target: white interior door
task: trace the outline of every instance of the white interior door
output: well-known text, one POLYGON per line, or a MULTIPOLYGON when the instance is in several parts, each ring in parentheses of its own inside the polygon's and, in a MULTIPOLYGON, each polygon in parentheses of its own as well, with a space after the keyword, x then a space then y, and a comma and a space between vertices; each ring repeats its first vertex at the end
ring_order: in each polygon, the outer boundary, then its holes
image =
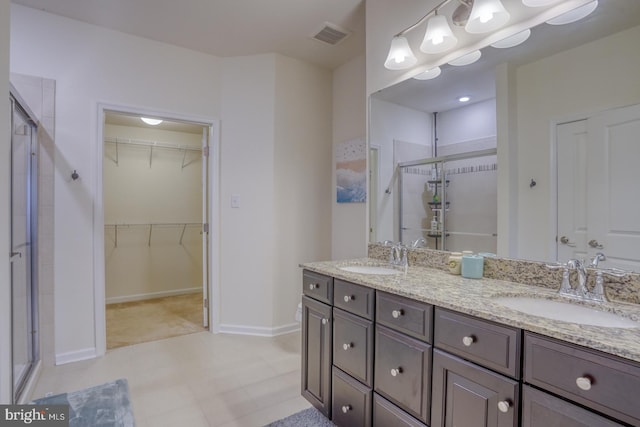
POLYGON ((208 238, 209 234, 208 211, 208 168, 209 150, 208 139, 209 127, 203 127, 202 144, 202 214, 202 221, 203 225, 202 234, 202 254, 203 258, 202 263, 202 282, 203 304, 203 327, 209 328, 209 309, 210 303, 209 299, 208 286, 209 285, 208 276, 209 265, 208 260, 208 238))
POLYGON ((573 122, 558 125, 556 129, 557 137, 557 169, 558 189, 557 198, 558 220, 557 245, 557 260, 563 262, 570 259, 582 259, 588 257, 587 250, 587 120, 573 122))
POLYGON ((640 272, 640 192, 638 188, 640 181, 640 168, 638 164, 640 157, 640 105, 611 110, 588 119, 588 159, 587 163, 588 179, 588 249, 590 256, 601 250, 607 257, 606 266, 620 268, 640 272))

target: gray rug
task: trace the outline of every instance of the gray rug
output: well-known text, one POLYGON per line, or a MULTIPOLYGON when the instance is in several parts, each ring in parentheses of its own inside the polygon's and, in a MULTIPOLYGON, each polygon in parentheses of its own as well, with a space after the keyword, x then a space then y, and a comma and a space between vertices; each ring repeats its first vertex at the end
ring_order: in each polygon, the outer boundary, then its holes
POLYGON ((69 405, 69 427, 134 427, 135 423, 129 396, 128 384, 126 379, 120 379, 115 381, 73 392, 65 393, 38 399, 31 403, 39 405, 69 405))
POLYGON ((274 422, 264 427, 335 427, 335 425, 316 409, 312 407, 299 412, 280 420, 274 422))

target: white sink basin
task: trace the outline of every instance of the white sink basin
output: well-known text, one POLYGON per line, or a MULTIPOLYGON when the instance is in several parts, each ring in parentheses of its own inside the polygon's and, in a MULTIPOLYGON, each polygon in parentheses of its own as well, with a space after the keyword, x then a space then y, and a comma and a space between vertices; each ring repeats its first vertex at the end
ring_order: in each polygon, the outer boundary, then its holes
POLYGON ((597 310, 589 307, 565 302, 537 298, 523 297, 495 297, 493 301, 506 307, 528 314, 540 317, 567 322, 593 326, 617 328, 640 328, 640 323, 626 318, 613 313, 597 310))
POLYGON ((353 273, 363 274, 370 275, 390 275, 401 274, 402 271, 387 267, 380 266, 358 265, 351 265, 349 266, 337 267, 341 270, 353 273))

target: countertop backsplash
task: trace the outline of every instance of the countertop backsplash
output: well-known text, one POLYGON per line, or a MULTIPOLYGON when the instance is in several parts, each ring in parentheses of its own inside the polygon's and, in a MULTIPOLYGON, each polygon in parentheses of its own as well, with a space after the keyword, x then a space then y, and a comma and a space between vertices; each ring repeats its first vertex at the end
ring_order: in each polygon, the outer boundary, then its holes
MULTIPOLYGON (((538 286, 553 289, 559 289, 562 279, 562 270, 549 270, 543 262, 487 257, 484 260, 484 277, 487 278, 538 286)), ((618 278, 607 276, 605 280, 605 287, 606 293, 610 300, 636 304, 640 304, 640 273, 629 273, 625 278, 618 278)), ((408 260, 410 266, 418 266, 448 271, 448 264, 449 252, 422 248, 409 249, 408 260)), ((390 247, 378 243, 368 244, 368 257, 387 262, 389 258, 390 247)), ((589 274, 588 287, 592 287, 595 279, 593 274, 589 274)), ((571 277, 572 283, 576 282, 576 277, 571 277)))

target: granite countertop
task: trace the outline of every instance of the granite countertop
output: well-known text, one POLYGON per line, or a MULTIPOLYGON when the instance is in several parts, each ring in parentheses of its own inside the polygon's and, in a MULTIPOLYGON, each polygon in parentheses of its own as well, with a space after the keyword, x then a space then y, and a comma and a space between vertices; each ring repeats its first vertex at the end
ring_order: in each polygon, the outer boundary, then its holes
MULTIPOLYGON (((372 275, 346 272, 338 267, 352 265, 390 266, 390 265, 374 258, 364 258, 345 261, 312 262, 301 264, 302 268, 379 290, 403 296, 481 318, 512 326, 594 349, 635 361, 640 363, 640 323, 638 328, 614 328, 593 326, 559 321, 526 314, 506 307, 495 302, 492 298, 500 296, 517 296, 564 300, 554 290, 525 284, 493 279, 468 279, 436 269, 416 266, 409 267, 405 273, 403 269, 397 275, 372 275)), ((640 321, 640 305, 625 303, 589 303, 575 302, 604 311, 613 312, 635 321, 640 321)))

